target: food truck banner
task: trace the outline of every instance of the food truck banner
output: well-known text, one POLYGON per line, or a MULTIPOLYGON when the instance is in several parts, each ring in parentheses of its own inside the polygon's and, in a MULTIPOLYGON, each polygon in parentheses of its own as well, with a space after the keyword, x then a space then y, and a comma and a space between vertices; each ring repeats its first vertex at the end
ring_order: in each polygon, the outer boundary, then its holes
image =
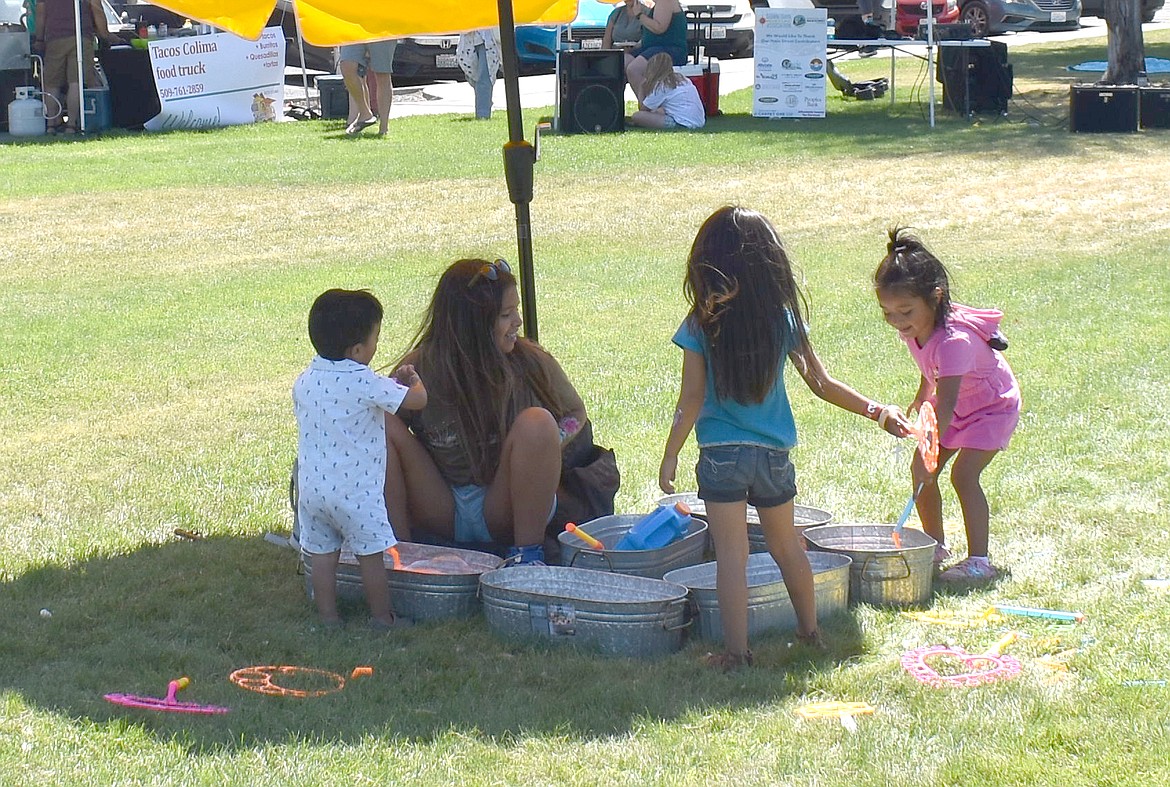
POLYGON ((250 41, 231 33, 166 38, 149 41, 150 63, 161 106, 160 114, 144 123, 149 131, 219 127, 276 120, 283 112, 285 60, 285 43, 281 27, 265 28, 258 41, 250 41))
POLYGON ((755 72, 752 115, 756 117, 824 117, 826 112, 826 31, 827 17, 825 8, 759 8, 756 13, 754 62, 755 72))

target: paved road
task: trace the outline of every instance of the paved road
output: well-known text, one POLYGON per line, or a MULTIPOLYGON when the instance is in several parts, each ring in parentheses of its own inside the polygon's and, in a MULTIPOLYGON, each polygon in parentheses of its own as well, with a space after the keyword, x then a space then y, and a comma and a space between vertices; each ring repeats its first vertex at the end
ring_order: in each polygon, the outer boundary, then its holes
MULTIPOLYGON (((392 117, 420 114, 474 114, 472 87, 463 82, 440 82, 418 87, 400 87, 395 89, 395 99, 392 109, 392 117)), ((1082 29, 1065 32, 1024 32, 995 37, 1010 47, 1035 43, 1096 37, 1106 35, 1105 21, 1094 17, 1081 19, 1082 29)), ((521 105, 527 108, 553 106, 556 100, 556 79, 553 74, 520 78, 521 105)), ((754 61, 750 58, 720 61, 720 93, 725 94, 752 86, 754 61)), ((286 86, 286 101, 297 103, 303 100, 304 93, 299 83, 300 71, 289 69, 290 80, 295 79, 299 84, 286 86)), ((1170 7, 1164 7, 1145 29, 1170 29, 1170 7)), ((505 104, 503 80, 497 80, 494 96, 495 110, 504 110, 505 104)), ((629 101, 634 101, 633 93, 627 88, 626 96, 629 101)))

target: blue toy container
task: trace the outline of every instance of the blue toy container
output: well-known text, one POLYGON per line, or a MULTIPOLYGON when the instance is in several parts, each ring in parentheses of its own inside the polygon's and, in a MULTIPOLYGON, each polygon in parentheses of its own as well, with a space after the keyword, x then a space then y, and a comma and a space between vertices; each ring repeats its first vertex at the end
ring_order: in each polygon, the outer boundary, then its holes
POLYGON ((661 506, 655 511, 642 518, 614 547, 618 550, 635 550, 658 549, 683 538, 686 534, 691 521, 690 509, 684 502, 677 502, 671 506, 661 506))

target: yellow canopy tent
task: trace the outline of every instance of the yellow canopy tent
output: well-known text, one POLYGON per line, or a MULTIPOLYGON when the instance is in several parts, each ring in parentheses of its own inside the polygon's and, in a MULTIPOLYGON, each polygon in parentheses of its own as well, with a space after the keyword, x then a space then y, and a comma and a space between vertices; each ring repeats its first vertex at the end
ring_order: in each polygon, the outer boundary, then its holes
MULTIPOLYGON (((529 205, 532 198, 534 150, 524 137, 519 91, 515 24, 562 24, 573 20, 577 14, 577 0, 292 0, 304 39, 319 47, 432 33, 458 32, 499 25, 500 31, 509 135, 503 151, 506 181, 516 213, 521 295, 525 317, 525 335, 538 341, 529 205)), ((158 4, 187 17, 254 39, 258 38, 275 6, 275 0, 153 0, 158 4)))

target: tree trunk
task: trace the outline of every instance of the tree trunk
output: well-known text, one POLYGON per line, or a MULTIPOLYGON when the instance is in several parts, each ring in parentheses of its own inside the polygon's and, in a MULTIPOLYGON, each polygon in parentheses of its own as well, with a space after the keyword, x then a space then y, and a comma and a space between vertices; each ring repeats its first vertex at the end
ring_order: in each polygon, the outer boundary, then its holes
POLYGON ((1139 71, 1144 75, 1145 67, 1144 45, 1140 17, 1140 0, 1105 0, 1104 8, 1108 31, 1108 67, 1100 83, 1116 85, 1131 85, 1138 82, 1139 71))

